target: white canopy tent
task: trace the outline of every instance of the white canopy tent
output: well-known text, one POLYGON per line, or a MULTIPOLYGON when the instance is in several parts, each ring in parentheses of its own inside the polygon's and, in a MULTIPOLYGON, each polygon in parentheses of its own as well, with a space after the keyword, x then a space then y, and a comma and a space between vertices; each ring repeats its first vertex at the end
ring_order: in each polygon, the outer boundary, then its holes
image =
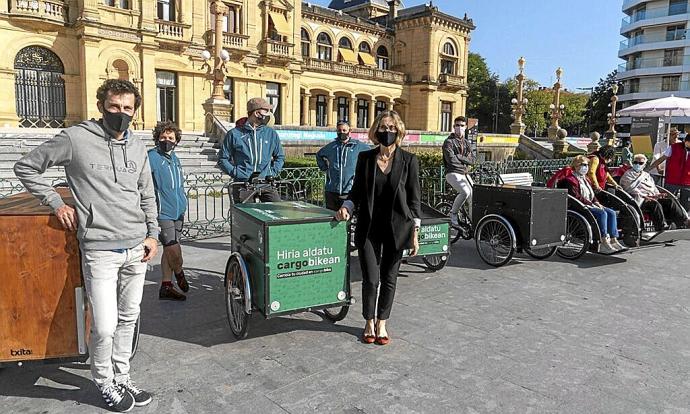
POLYGON ((669 97, 643 102, 618 111, 618 116, 643 117, 656 117, 663 118, 665 124, 666 138, 667 142, 673 117, 685 117, 690 116, 690 99, 686 98, 671 96, 669 97))

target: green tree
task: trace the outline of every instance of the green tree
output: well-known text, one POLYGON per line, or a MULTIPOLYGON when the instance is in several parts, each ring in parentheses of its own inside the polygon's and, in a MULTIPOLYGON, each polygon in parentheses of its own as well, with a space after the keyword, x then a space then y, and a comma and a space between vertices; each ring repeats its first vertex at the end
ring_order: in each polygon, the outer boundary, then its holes
POLYGON ((603 134, 608 128, 608 120, 607 115, 612 112, 609 105, 613 94, 612 90, 612 86, 617 83, 616 79, 617 71, 616 69, 604 78, 600 79, 590 96, 585 106, 584 120, 583 121, 585 131, 590 132, 597 131, 603 134))
POLYGON ((523 118, 526 128, 526 134, 532 136, 544 136, 549 121, 546 115, 549 111, 549 106, 553 101, 553 93, 551 89, 547 89, 539 86, 538 82, 534 81, 527 87, 526 85, 524 94, 528 101, 526 109, 527 111, 523 118))
POLYGON ((492 132, 507 133, 511 122, 510 115, 510 106, 511 92, 508 84, 499 82, 499 77, 490 71, 485 60, 481 55, 470 52, 468 60, 468 85, 467 116, 479 119, 479 132, 492 132))
POLYGON ((584 123, 586 111, 586 105, 590 95, 581 93, 561 92, 561 102, 564 106, 564 116, 560 122, 560 126, 568 131, 570 136, 588 134, 585 127, 584 123))

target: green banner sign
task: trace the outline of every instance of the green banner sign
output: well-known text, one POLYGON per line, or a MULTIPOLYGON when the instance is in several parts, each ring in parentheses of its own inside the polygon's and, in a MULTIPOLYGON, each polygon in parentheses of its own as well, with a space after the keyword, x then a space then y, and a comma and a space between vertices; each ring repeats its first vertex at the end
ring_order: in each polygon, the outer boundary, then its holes
POLYGON ((272 314, 342 302, 349 297, 349 287, 347 283, 347 264, 348 254, 347 223, 343 222, 330 221, 324 222, 269 226, 268 262, 270 299, 268 304, 272 314))

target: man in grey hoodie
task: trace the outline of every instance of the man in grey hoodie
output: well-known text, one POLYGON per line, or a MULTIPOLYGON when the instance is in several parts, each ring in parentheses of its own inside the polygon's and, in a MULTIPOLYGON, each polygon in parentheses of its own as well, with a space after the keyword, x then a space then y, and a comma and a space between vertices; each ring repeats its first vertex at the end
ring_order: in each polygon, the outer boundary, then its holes
POLYGON ((131 351, 135 325, 139 316, 147 263, 156 254, 158 232, 156 199, 145 145, 129 131, 128 127, 141 102, 139 91, 131 82, 120 80, 106 80, 97 92, 98 109, 103 115, 103 119, 86 121, 64 130, 29 153, 15 164, 14 171, 27 190, 51 208, 65 229, 73 232, 76 228, 82 254, 82 269, 92 317, 89 347, 92 374, 106 404, 111 410, 120 412, 129 411, 134 405, 141 406, 151 402, 151 395, 134 385, 129 376, 131 351), (60 196, 42 175, 49 167, 63 166, 75 201, 75 207, 66 205, 60 196))

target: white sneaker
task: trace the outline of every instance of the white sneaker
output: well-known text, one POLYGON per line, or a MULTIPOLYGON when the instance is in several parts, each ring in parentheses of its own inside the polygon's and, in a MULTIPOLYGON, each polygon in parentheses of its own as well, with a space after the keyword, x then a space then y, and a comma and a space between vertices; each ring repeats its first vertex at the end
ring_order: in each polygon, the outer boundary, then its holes
POLYGON ((599 245, 599 253, 604 254, 612 254, 618 252, 618 250, 614 248, 611 244, 611 243, 606 240, 602 240, 599 245))
POLYGON ((454 227, 458 227, 459 225, 458 217, 457 213, 451 213, 450 216, 451 221, 451 225, 454 227))
POLYGON ((618 239, 612 238, 610 243, 613 248, 619 251, 627 250, 627 247, 625 246, 617 240, 618 239))

